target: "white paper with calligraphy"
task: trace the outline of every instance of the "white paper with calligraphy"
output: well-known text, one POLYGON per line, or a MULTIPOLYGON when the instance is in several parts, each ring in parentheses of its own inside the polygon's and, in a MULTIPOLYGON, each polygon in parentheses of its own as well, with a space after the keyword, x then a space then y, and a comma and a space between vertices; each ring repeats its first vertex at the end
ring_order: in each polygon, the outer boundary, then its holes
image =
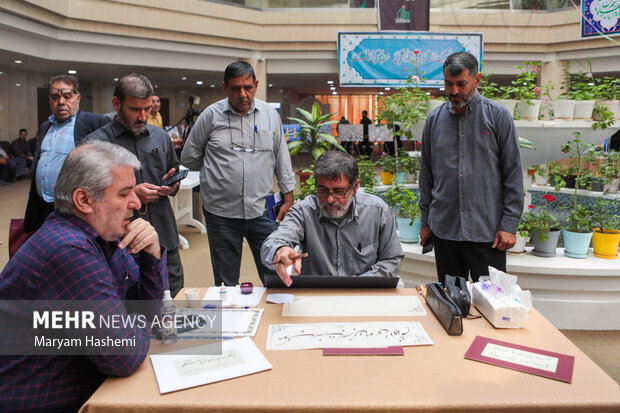
POLYGON ((221 337, 220 336, 220 331, 215 331, 207 325, 201 329, 200 328, 192 330, 179 334, 179 339, 212 338, 255 337, 264 309, 260 308, 251 308, 247 309, 239 308, 227 308, 215 310, 188 308, 177 308, 177 316, 190 315, 199 315, 203 319, 209 320, 208 313, 212 318, 214 314, 221 313, 221 337))
POLYGON ((225 380, 271 369, 271 365, 249 337, 222 342, 222 355, 205 355, 211 352, 209 346, 219 346, 220 343, 188 349, 192 352, 191 356, 181 351, 167 353, 150 356, 160 392, 161 394, 225 380), (199 348, 204 348, 203 354, 195 354, 201 352, 199 348))
POLYGON ((399 322, 386 321, 382 322, 325 323, 297 324, 284 324, 270 325, 266 348, 268 350, 290 350, 324 348, 372 348, 394 346, 404 346, 433 345, 432 341, 419 322, 399 322))
POLYGON ((426 311, 416 296, 324 296, 320 297, 310 296, 295 296, 293 302, 283 305, 282 316, 312 316, 316 317, 325 316, 335 316, 339 317, 346 316, 426 316, 426 311))

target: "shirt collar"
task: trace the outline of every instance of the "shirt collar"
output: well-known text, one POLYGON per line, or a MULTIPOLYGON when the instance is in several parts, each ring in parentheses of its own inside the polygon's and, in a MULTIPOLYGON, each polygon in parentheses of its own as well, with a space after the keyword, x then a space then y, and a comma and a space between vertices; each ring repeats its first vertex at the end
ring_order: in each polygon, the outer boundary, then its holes
POLYGON ((77 113, 76 111, 76 114, 71 117, 64 122, 62 123, 58 123, 58 122, 53 114, 51 114, 48 118, 48 119, 52 125, 63 127, 69 125, 74 125, 77 113))
MULTIPOLYGON (((474 95, 469 103, 466 108, 465 114, 462 116, 464 116, 468 115, 479 102, 481 100, 481 96, 478 92, 477 90, 476 90, 474 95)), ((450 113, 455 115, 459 115, 454 109, 452 104, 448 99, 448 109, 450 113)))

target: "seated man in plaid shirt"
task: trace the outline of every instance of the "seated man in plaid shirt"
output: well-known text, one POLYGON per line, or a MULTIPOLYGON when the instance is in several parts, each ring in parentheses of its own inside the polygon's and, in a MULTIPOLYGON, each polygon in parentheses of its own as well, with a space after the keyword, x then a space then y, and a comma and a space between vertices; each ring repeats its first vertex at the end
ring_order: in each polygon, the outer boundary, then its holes
MULTIPOLYGON (((141 219, 130 220, 141 205, 134 191, 135 181, 134 169, 141 168, 138 159, 122 147, 108 142, 91 142, 78 147, 69 154, 61 169, 55 189, 55 211, 9 262, 0 276, 0 301, 4 307, 13 300, 29 300, 34 303, 44 300, 78 300, 114 310, 109 313, 127 315, 121 299, 160 300, 168 286, 165 249, 161 249, 157 233, 149 223, 141 219), (130 255, 140 252, 138 263, 130 255)), ((76 411, 108 376, 126 376, 136 370, 144 360, 150 344, 148 326, 134 324, 104 331, 111 337, 133 343, 130 351, 84 351, 76 355, 39 355, 31 349, 33 343, 25 343, 24 350, 20 355, 0 355, 0 411, 76 411)), ((71 337, 71 330, 59 330, 66 337, 71 337)), ((19 309, 9 314, 18 319, 19 309)), ((101 335, 101 331, 96 330, 90 334, 101 335)))

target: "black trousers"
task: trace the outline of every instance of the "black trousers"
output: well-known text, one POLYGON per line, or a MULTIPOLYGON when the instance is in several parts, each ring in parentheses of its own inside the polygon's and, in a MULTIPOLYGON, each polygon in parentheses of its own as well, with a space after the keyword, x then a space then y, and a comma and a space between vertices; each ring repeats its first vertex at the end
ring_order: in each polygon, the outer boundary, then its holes
POLYGON ((488 275, 488 265, 502 271, 506 272, 506 252, 492 247, 492 243, 484 243, 461 241, 454 241, 442 239, 433 234, 436 267, 439 282, 445 283, 445 274, 467 278, 471 275, 471 279, 476 283, 481 275, 488 275))

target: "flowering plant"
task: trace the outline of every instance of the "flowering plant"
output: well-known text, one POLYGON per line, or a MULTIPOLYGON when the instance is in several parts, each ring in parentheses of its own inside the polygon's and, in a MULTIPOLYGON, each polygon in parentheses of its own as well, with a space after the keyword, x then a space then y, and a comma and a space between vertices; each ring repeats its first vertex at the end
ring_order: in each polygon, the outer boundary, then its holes
POLYGON ((511 91, 514 95, 515 99, 520 100, 526 100, 528 105, 534 105, 531 101, 532 99, 536 99, 540 96, 541 90, 537 84, 540 73, 541 63, 531 61, 515 67, 522 70, 515 80, 511 82, 512 86, 511 91))
POLYGON ((547 205, 555 201, 555 196, 547 194, 542 197, 547 203, 541 207, 528 206, 529 210, 522 215, 518 230, 520 235, 524 237, 528 236, 532 237, 537 234, 540 240, 544 241, 548 238, 546 232, 559 229, 559 223, 555 216, 547 209, 547 205))

